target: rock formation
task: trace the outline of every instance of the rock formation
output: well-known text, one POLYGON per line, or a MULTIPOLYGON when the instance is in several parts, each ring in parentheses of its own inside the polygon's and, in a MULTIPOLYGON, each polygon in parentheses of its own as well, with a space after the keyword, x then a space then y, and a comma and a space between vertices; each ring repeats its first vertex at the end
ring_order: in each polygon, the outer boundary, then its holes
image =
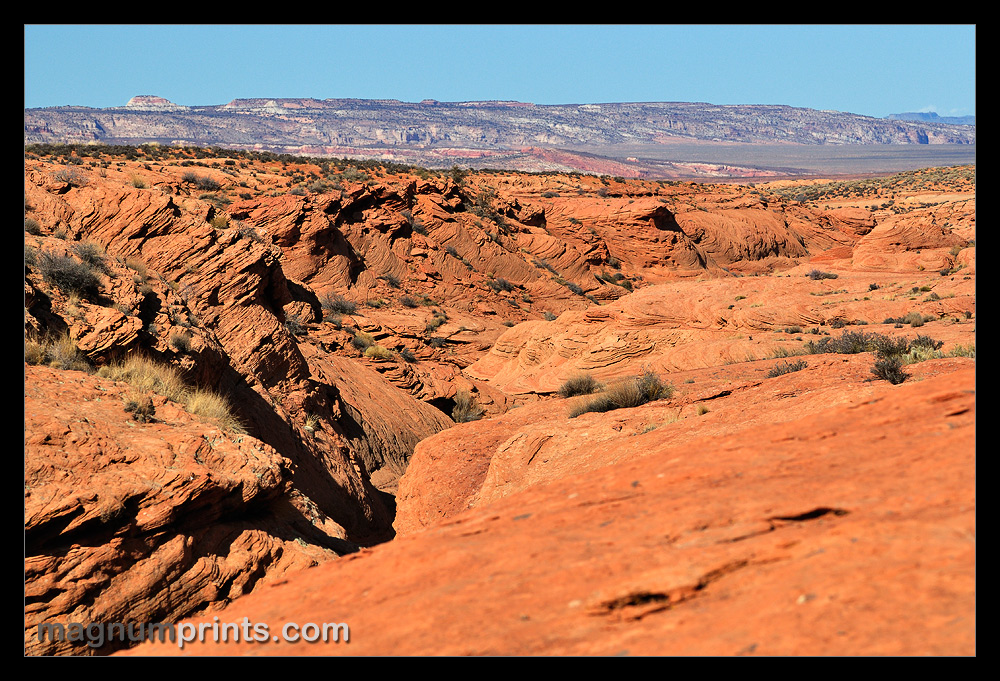
MULTIPOLYGON (((29 654, 108 654, 128 643, 37 640, 39 623, 227 621, 347 621, 352 643, 292 652, 390 654, 969 654, 974 651, 975 168, 931 170, 875 180, 788 182, 751 186, 642 181, 570 174, 450 173, 248 153, 147 146, 120 148, 29 148, 25 158, 25 650, 29 654), (603 412, 573 411, 595 396, 560 397, 565 382, 585 374, 607 387, 645 373, 662 377, 673 389, 648 404, 603 412), (873 351, 831 352, 828 345, 844 333, 902 343, 909 351, 900 386, 875 376, 873 351), (140 356, 184 382, 173 391, 136 382, 117 368, 140 356), (227 412, 200 409, 192 397, 210 392, 229 406, 227 412)), ((184 649, 201 654, 290 651, 228 646, 184 649)))

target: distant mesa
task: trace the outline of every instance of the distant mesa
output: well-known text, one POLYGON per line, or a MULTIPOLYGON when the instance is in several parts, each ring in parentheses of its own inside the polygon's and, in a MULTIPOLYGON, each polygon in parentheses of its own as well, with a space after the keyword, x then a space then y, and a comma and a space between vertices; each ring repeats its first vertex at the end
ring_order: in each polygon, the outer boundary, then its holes
POLYGON ((913 121, 931 123, 941 123, 955 125, 976 125, 976 117, 973 115, 953 117, 944 117, 940 116, 935 112, 906 112, 904 113, 891 114, 885 117, 890 120, 913 121))
POLYGON ((139 95, 131 98, 126 105, 126 108, 134 110, 163 111, 176 111, 187 110, 188 107, 176 104, 162 97, 151 95, 139 95))

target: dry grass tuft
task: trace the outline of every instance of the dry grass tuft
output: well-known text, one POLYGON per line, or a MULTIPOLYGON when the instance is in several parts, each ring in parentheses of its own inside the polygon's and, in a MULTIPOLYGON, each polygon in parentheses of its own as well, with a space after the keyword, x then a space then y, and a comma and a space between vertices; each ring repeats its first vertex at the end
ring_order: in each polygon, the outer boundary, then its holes
MULTIPOLYGON (((190 413, 216 422, 221 428, 242 434, 246 432, 245 428, 235 415, 227 399, 211 391, 187 386, 176 369, 143 356, 133 356, 120 363, 102 367, 98 372, 98 376, 127 383, 137 391, 146 392, 153 392, 181 405, 190 413)), ((128 400, 136 401, 134 390, 128 400)))
POLYGON ((647 371, 640 376, 615 383, 593 398, 575 405, 570 412, 570 418, 574 418, 582 414, 590 412, 605 412, 623 408, 637 407, 650 402, 670 398, 673 393, 673 387, 668 384, 663 383, 659 376, 651 371, 647 371))

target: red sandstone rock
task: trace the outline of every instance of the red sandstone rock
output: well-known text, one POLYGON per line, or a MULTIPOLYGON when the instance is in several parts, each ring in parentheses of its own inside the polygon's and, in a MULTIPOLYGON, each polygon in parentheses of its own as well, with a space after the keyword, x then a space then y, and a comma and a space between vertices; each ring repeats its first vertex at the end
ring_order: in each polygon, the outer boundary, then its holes
MULTIPOLYGON (((263 623, 276 636, 284 623, 347 623, 348 643, 190 643, 182 651, 188 655, 973 655, 976 651, 975 578, 974 369, 937 372, 926 366, 925 378, 895 387, 883 382, 861 396, 844 385, 845 401, 792 420, 675 442, 670 425, 639 435, 622 430, 613 451, 636 439, 634 458, 538 483, 384 545, 313 569, 244 598, 217 614, 219 622, 263 623)), ((177 644, 145 644, 130 652, 139 655, 175 655, 177 644)), ((606 427, 620 415, 596 415, 592 428, 606 427)))
POLYGON ((26 368, 26 442, 43 454, 26 459, 26 652, 87 652, 80 647, 36 647, 30 629, 45 618, 168 621, 241 603, 262 620, 328 617, 351 622, 354 646, 322 651, 370 654, 644 654, 967 654, 974 649, 970 458, 973 452, 974 382, 967 358, 920 362, 902 387, 871 381, 871 356, 810 356, 806 370, 767 380, 775 357, 844 324, 891 335, 929 334, 951 348, 975 343, 975 186, 896 196, 892 210, 854 198, 794 201, 774 189, 614 180, 587 176, 471 174, 462 182, 400 174, 337 176, 316 164, 74 164, 68 176, 42 160, 25 158, 26 215, 40 224, 40 234, 26 234, 26 251, 71 253, 76 241, 96 241, 108 254, 98 294, 78 301, 54 289, 36 264, 25 266, 25 330, 38 337, 63 330, 97 365, 142 350, 184 371, 189 381, 228 393, 253 435, 217 461, 190 464, 190 484, 160 486, 162 452, 191 452, 213 430, 159 398, 154 408, 171 425, 131 423, 118 400, 93 409, 103 383, 78 372, 26 368), (611 381, 650 367, 677 387, 676 397, 625 412, 567 418, 567 401, 551 397, 565 379, 582 370, 611 381), (487 418, 453 427, 447 415, 460 391, 472 394, 487 418), (357 305, 349 314, 322 309, 324 296, 341 295, 357 305), (287 193, 298 175, 323 178, 327 186, 287 193), (385 352, 366 358, 353 341, 365 333, 385 352), (918 312, 931 321, 919 328, 882 322, 918 312), (332 560, 359 545, 383 542, 396 531, 403 535, 377 549, 332 560), (333 611, 303 593, 335 594, 333 611), (190 172, 221 187, 204 195, 190 172), (916 600, 897 585, 929 585, 916 600), (286 579, 288 591, 261 591, 262 585, 286 579), (60 467, 48 464, 53 442, 59 442, 60 467), (247 463, 247 449, 270 453, 247 463), (53 537, 80 544, 69 553, 53 537))

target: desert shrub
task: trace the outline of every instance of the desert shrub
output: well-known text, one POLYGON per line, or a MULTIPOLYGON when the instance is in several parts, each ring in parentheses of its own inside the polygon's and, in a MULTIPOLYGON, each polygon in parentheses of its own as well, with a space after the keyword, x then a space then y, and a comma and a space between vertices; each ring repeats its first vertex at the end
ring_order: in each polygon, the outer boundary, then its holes
POLYGON ((306 327, 299 316, 295 314, 287 314, 284 325, 287 332, 294 337, 305 335, 307 331, 306 327))
POLYGON ((807 367, 807 363, 803 360, 799 360, 794 362, 790 362, 784 361, 777 364, 767 373, 767 378, 772 378, 801 370, 807 367))
POLYGON ((392 352, 383 346, 377 345, 371 345, 365 349, 364 354, 366 358, 385 360, 391 360, 394 356, 392 352))
POLYGON ((86 241, 73 244, 72 249, 79 259, 92 268, 97 270, 106 271, 106 253, 103 247, 96 243, 91 241, 86 241))
POLYGON ((136 175, 131 177, 131 184, 134 188, 138 188, 143 189, 148 188, 148 184, 140 177, 136 175))
POLYGON ((457 423, 461 423, 473 421, 481 419, 485 412, 482 407, 477 404, 475 400, 469 392, 464 390, 458 392, 455 398, 455 404, 451 415, 453 420, 457 423))
POLYGON ((321 306, 325 313, 329 315, 336 314, 354 314, 357 308, 356 303, 350 301, 338 294, 333 293, 325 295, 321 302, 321 306))
POLYGON ((558 390, 558 394, 564 398, 593 393, 600 389, 600 383, 589 374, 584 373, 570 378, 563 383, 558 390))
POLYGON ((154 420, 155 412, 155 408, 151 396, 132 389, 125 398, 124 411, 133 415, 133 419, 141 423, 147 423, 154 420))
POLYGON ((186 353, 190 351, 192 337, 186 333, 172 333, 169 340, 170 345, 176 350, 181 353, 186 353))
POLYGON ((365 352, 370 347, 374 345, 374 338, 368 333, 357 331, 351 341, 352 346, 361 352, 365 352))
POLYGON ((415 354, 408 348, 403 348, 399 353, 401 358, 405 361, 409 363, 415 362, 417 359, 415 354))
POLYGON ((817 269, 812 269, 806 276, 813 280, 830 279, 837 279, 839 275, 834 273, 824 272, 817 269))
POLYGON ((548 321, 552 321, 556 319, 557 319, 557 315, 549 311, 545 311, 543 314, 544 319, 548 321))
POLYGON ((56 172, 53 177, 56 181, 63 182, 71 186, 80 187, 87 185, 87 178, 75 169, 69 168, 65 168, 56 172))
POLYGON ((623 408, 637 407, 650 402, 663 399, 669 399, 673 393, 673 387, 664 383, 657 374, 647 371, 638 377, 624 380, 613 384, 591 399, 574 406, 569 413, 571 418, 590 412, 605 412, 623 408))
POLYGON ((974 344, 972 345, 957 345, 946 354, 950 357, 969 357, 975 359, 976 357, 976 349, 974 344))
POLYGON ((570 291, 577 295, 584 295, 584 290, 580 286, 572 282, 566 282, 565 285, 570 291))
POLYGON ((503 278, 499 278, 497 279, 492 279, 488 282, 488 286, 496 292, 502 291, 507 292, 513 291, 516 287, 514 284, 503 278))
POLYGON ((25 339, 25 362, 31 365, 45 365, 57 369, 83 371, 90 372, 92 367, 79 350, 75 342, 67 332, 57 337, 48 337, 43 340, 38 340, 31 338, 25 339))
POLYGON ((148 276, 148 269, 145 263, 135 258, 126 258, 124 263, 126 267, 135 271, 139 279, 136 283, 144 282, 148 276))
POLYGON ((204 176, 206 177, 198 177, 195 182, 196 186, 203 191, 214 191, 220 189, 221 185, 217 181, 210 177, 204 176))
POLYGON ((943 341, 939 341, 924 335, 919 335, 909 343, 910 350, 916 347, 924 347, 933 350, 939 350, 943 345, 943 341))
POLYGON ((441 348, 447 343, 447 339, 443 337, 436 336, 432 336, 427 339, 427 343, 433 348, 441 348))
POLYGON ((447 315, 439 311, 435 311, 434 315, 427 323, 425 327, 425 333, 431 333, 436 330, 448 320, 447 315))
POLYGON ((817 341, 810 341, 806 343, 805 349, 808 354, 821 354, 825 353, 840 354, 856 354, 866 352, 878 352, 884 354, 901 354, 906 352, 908 345, 907 339, 900 337, 892 337, 877 333, 846 331, 839 337, 825 337, 817 341))
POLYGON ((48 252, 42 252, 38 260, 40 269, 44 280, 65 294, 77 293, 81 295, 93 295, 97 293, 101 282, 91 266, 68 255, 61 255, 48 252))
POLYGON ((380 278, 386 282, 391 288, 398 288, 400 285, 400 279, 391 273, 388 273, 381 276, 380 278))
POLYGON ((399 299, 400 304, 408 308, 416 308, 421 304, 416 299, 411 296, 407 295, 402 295, 399 299))
POLYGON ((909 376, 902 368, 902 360, 897 356, 882 356, 877 359, 871 370, 874 375, 881 379, 886 380, 895 385, 901 383, 906 380, 909 376))
POLYGON ((37 236, 42 234, 42 230, 40 225, 35 219, 31 218, 24 218, 24 231, 29 234, 37 236))

